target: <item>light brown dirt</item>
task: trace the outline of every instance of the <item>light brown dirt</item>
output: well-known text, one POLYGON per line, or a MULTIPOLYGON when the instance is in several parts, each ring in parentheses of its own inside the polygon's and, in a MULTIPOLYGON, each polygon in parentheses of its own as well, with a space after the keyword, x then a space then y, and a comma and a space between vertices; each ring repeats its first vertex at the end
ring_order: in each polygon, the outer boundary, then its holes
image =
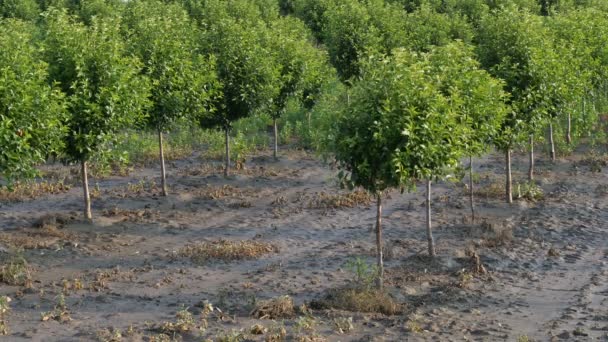
MULTIPOLYGON (((206 331, 178 334, 174 338, 189 341, 214 340, 232 331, 242 331, 249 340, 261 341, 284 326, 288 342, 304 336, 331 341, 514 341, 521 340, 608 341, 608 192, 602 190, 608 183, 608 171, 590 172, 585 165, 573 168, 574 158, 564 159, 553 165, 538 159, 539 179, 546 198, 536 203, 517 200, 512 206, 490 195, 478 200, 479 224, 468 223, 468 200, 461 184, 448 182, 435 185, 433 210, 438 259, 426 258, 423 193, 390 193, 384 204, 384 225, 387 248, 386 285, 390 293, 405 308, 401 314, 390 316, 329 310, 298 309, 296 318, 275 321, 251 318, 250 313, 258 302, 289 294, 297 308, 323 296, 328 290, 342 287, 356 277, 344 264, 358 256, 373 264, 375 207, 360 196, 328 199, 328 195, 348 194, 336 187, 335 172, 305 153, 293 151, 276 163, 268 155, 247 160, 246 168, 225 179, 218 170, 195 157, 173 163, 168 169, 170 196, 162 199, 155 184, 156 169, 138 169, 130 176, 90 180, 100 188, 93 201, 94 223, 81 222, 81 189, 76 185, 68 191, 0 205, 0 254, 12 254, 16 245, 33 268, 32 288, 1 285, 0 294, 12 297, 8 341, 84 341, 109 340, 112 331, 121 330, 123 341, 150 340, 164 322, 175 322, 176 312, 187 307, 199 326, 207 300, 215 310, 203 315, 207 322, 206 331), (177 252, 190 243, 220 240, 257 240, 277 246, 279 251, 251 259, 229 261, 207 260, 199 264, 177 252), (41 321, 41 313, 51 311, 63 292, 71 321, 41 321), (346 322, 352 316, 352 329, 341 334, 336 322, 346 322)), ((480 178, 480 190, 502 181, 503 163, 499 153, 475 161, 480 178)), ((523 181, 526 156, 515 157, 515 180, 523 181)), ((56 174, 70 175, 58 166, 47 167, 56 174)))

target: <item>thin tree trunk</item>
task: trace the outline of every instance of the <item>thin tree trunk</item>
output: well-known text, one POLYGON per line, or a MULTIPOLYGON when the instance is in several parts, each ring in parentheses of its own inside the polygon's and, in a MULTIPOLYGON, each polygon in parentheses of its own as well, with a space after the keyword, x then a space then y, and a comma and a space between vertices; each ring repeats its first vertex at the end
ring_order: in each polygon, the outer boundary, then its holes
POLYGON ((568 111, 567 122, 567 129, 566 140, 568 145, 570 145, 572 143, 571 130, 571 125, 572 127, 571 120, 571 113, 572 112, 568 111))
POLYGON ((469 166, 469 197, 470 201, 471 217, 471 221, 474 225, 475 221, 475 215, 474 196, 474 192, 473 171, 473 161, 472 156, 469 156, 470 165, 469 166))
POLYGON ((278 132, 277 119, 273 117, 274 138, 273 155, 275 160, 279 159, 278 158, 278 132))
POLYGON ((81 165, 81 171, 83 184, 84 196, 84 205, 85 203, 84 211, 84 215, 85 219, 90 221, 92 220, 91 203, 88 183, 87 166, 87 162, 82 160, 81 165))
MULTIPOLYGON (((583 119, 585 122, 585 126, 587 126, 589 122, 589 119, 586 112, 586 99, 587 98, 583 97, 582 102, 582 115, 583 119)), ((588 133, 591 131, 589 130, 587 130, 588 133)), ((587 133, 587 137, 589 137, 589 134, 588 135, 587 133)))
POLYGON ((384 272, 383 261, 383 250, 382 229, 381 225, 382 221, 382 203, 381 194, 379 191, 377 194, 377 206, 376 229, 376 234, 377 256, 377 265, 378 269, 377 282, 377 288, 381 290, 383 289, 383 276, 384 272))
POLYGON ((512 183, 511 162, 511 152, 510 148, 507 148, 505 153, 506 159, 506 199, 507 203, 513 203, 512 190, 512 183))
POLYGON ((161 129, 158 130, 159 147, 159 151, 161 171, 161 180, 162 192, 162 196, 167 196, 166 174, 163 143, 163 134, 161 129))
POLYGON ((529 154, 529 162, 528 179, 531 183, 533 181, 534 177, 534 136, 532 133, 529 138, 529 149, 530 147, 529 154))
POLYGON ((224 175, 226 178, 229 174, 230 164, 230 159, 229 134, 229 130, 227 126, 225 128, 225 162, 224 175))
POLYGON ((556 161, 556 154, 554 140, 553 129, 553 125, 551 121, 549 124, 549 131, 550 149, 550 153, 551 161, 554 162, 556 161))
POLYGON ((311 110, 308 110, 307 115, 308 129, 310 133, 311 127, 311 110))
POLYGON ((427 190, 426 207, 426 225, 428 245, 428 252, 431 257, 436 257, 435 244, 434 239, 432 234, 431 215, 431 180, 428 178, 426 186, 427 190))

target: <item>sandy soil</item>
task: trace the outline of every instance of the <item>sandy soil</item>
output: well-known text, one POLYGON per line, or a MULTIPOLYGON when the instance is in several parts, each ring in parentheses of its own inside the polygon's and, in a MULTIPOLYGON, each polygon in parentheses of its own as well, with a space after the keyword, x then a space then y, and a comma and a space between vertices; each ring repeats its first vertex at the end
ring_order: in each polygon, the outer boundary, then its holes
MULTIPOLYGON (((570 158, 551 165, 539 158, 537 178, 545 192, 545 199, 537 202, 518 200, 511 206, 487 189, 502 182, 502 157, 496 153, 475 161, 480 179, 479 189, 488 196, 477 200, 480 218, 475 225, 469 222, 466 192, 462 184, 446 182, 434 185, 434 222, 438 256, 434 261, 426 257, 423 193, 391 193, 384 206, 384 231, 387 244, 386 284, 392 296, 403 305, 403 312, 392 316, 334 310, 312 310, 315 326, 307 331, 297 318, 281 320, 253 319, 249 314, 256 302, 283 295, 291 295, 297 307, 323 297, 327 290, 343 286, 355 278, 344 264, 358 256, 374 263, 375 203, 333 207, 323 200, 329 194, 345 194, 336 185, 335 172, 303 152, 289 152, 277 163, 267 156, 247 160, 246 168, 225 179, 219 170, 196 156, 169 164, 168 177, 172 195, 162 199, 154 182, 157 172, 154 168, 137 169, 128 177, 92 178, 93 198, 94 224, 81 222, 81 189, 76 185, 67 192, 0 205, 1 253, 5 255, 16 245, 26 248, 22 253, 33 267, 31 287, 1 285, 0 294, 12 297, 8 323, 11 334, 0 339, 14 341, 69 341, 112 340, 106 334, 113 329, 122 331, 123 341, 151 340, 161 323, 175 321, 176 312, 186 306, 198 323, 205 299, 222 310, 209 315, 207 331, 174 336, 185 341, 217 340, 218 336, 241 329, 247 333, 255 323, 268 327, 286 326, 288 342, 304 336, 330 341, 608 341, 608 172, 592 172, 584 162, 570 158), (264 241, 277 245, 281 251, 254 260, 193 262, 177 252, 189 243, 219 239, 264 241), (62 323, 52 319, 42 322, 41 313, 52 310, 63 291, 71 320, 62 323), (333 323, 338 317, 352 318, 354 330, 340 335, 333 323), (487 273, 476 273, 471 259, 476 253, 487 273), (73 285, 78 278, 83 288, 73 285)), ((514 156, 515 180, 520 182, 525 174, 525 155, 514 156)), ((46 170, 60 177, 69 175, 69 170, 54 165, 46 170)), ((263 341, 265 335, 248 335, 248 339, 263 341)))

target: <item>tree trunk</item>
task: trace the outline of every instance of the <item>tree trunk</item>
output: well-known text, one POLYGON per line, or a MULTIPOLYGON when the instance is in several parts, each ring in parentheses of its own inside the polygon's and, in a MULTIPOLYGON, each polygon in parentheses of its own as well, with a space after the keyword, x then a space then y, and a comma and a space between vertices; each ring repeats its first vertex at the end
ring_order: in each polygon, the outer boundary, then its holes
POLYGON ((435 257, 436 255, 434 239, 432 234, 431 215, 431 180, 428 178, 426 186, 427 190, 426 207, 426 225, 428 245, 428 252, 431 257, 435 257))
POLYGON ((383 250, 382 229, 381 225, 382 219, 382 205, 381 194, 379 191, 377 194, 377 206, 376 229, 376 234, 377 256, 377 265, 378 269, 377 280, 377 287, 380 291, 383 289, 383 276, 384 272, 383 261, 383 250))
POLYGON ((160 163, 161 169, 161 180, 162 192, 162 196, 167 196, 166 174, 163 143, 163 134, 161 130, 160 129, 158 130, 159 148, 160 163))
MULTIPOLYGON (((586 112, 586 99, 587 98, 583 97, 582 102, 582 116, 585 123, 585 126, 587 126, 589 122, 589 119, 586 112)), ((591 130, 587 130, 587 133, 591 132, 589 131, 591 130)), ((587 137, 589 137, 589 134, 587 134, 587 137)))
POLYGON ((85 219, 90 221, 92 220, 91 203, 88 183, 87 166, 87 162, 82 160, 81 165, 81 171, 83 184, 84 196, 84 205, 85 203, 84 211, 84 215, 85 219))
POLYGON ((310 133, 311 130, 311 110, 308 110, 307 115, 308 129, 310 133))
POLYGON ((274 138, 273 155, 275 160, 279 159, 278 158, 278 131, 277 120, 278 119, 274 118, 273 119, 274 138))
POLYGON ((571 130, 571 113, 572 112, 568 111, 567 122, 567 129, 566 140, 568 145, 570 145, 572 143, 571 130))
POLYGON ((530 147, 529 156, 529 162, 528 179, 531 183, 533 181, 534 177, 534 136, 532 133, 529 138, 529 149, 530 147))
POLYGON ((507 148, 505 153, 506 159, 506 199, 507 203, 513 203, 512 190, 512 183, 511 162, 511 152, 510 148, 507 148))
POLYGON ((226 125, 225 130, 225 162, 224 175, 225 177, 229 176, 230 163, 230 159, 229 134, 229 129, 226 125))
POLYGON ((470 165, 469 166, 469 195, 471 214, 471 221, 474 225, 475 221, 475 215, 474 196, 474 190, 473 185, 474 187, 473 176, 473 161, 472 156, 469 156, 470 165))
POLYGON ((551 161, 554 162, 556 161, 556 156, 553 131, 553 125, 551 121, 549 124, 549 131, 550 149, 550 153, 551 161))

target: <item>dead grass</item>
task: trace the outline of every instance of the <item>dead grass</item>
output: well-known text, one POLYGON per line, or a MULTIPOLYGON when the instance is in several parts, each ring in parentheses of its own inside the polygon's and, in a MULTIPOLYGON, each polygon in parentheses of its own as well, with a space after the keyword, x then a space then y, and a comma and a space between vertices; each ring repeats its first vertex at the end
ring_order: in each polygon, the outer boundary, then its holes
POLYGON ((89 290, 93 292, 101 292, 110 288, 109 285, 110 282, 134 282, 136 279, 136 274, 132 270, 122 271, 118 266, 108 270, 96 270, 93 274, 94 280, 89 283, 89 290))
POLYGON ((192 314, 186 309, 182 309, 176 313, 176 317, 175 322, 165 322, 160 325, 157 330, 162 333, 172 335, 178 333, 178 334, 185 333, 193 331, 197 328, 196 323, 192 314))
POLYGON ((352 192, 344 194, 330 194, 326 192, 319 192, 314 194, 308 203, 308 208, 313 209, 329 209, 352 208, 360 206, 367 206, 371 204, 373 198, 367 191, 357 190, 352 192))
POLYGON ((192 261, 200 263, 209 260, 216 260, 229 261, 238 260, 257 259, 264 255, 272 253, 279 253, 279 248, 275 245, 267 242, 250 240, 236 241, 230 241, 221 239, 214 241, 208 241, 187 245, 178 251, 178 256, 190 258, 192 261))
POLYGON ((512 242, 513 238, 513 227, 508 223, 501 223, 497 222, 491 223, 485 221, 481 224, 482 234, 483 239, 484 238, 486 247, 496 247, 508 245, 512 242))
POLYGON ((251 312, 251 316, 258 319, 278 319, 291 318, 295 317, 295 310, 293 300, 290 296, 283 296, 275 298, 258 302, 255 307, 251 312))
POLYGON ((26 259, 20 256, 11 256, 2 261, 2 266, 0 266, 0 282, 9 285, 26 286, 31 285, 31 277, 32 269, 26 260, 26 259))
POLYGON ((0 242, 17 249, 48 249, 57 247, 59 243, 74 240, 74 234, 62 230, 53 225, 45 225, 41 228, 21 228, 4 233, 0 233, 0 242))
MULTIPOLYGON (((505 185, 503 181, 496 179, 491 179, 488 183, 481 185, 477 186, 474 191, 474 195, 482 199, 492 199, 503 198, 505 195, 505 185)), ((469 191, 468 189, 465 189, 466 195, 468 195, 469 191)))
POLYGON ((160 213, 158 210, 144 209, 140 210, 136 209, 131 210, 129 209, 123 209, 116 207, 112 207, 114 208, 104 210, 102 213, 103 216, 108 217, 122 217, 122 221, 137 222, 148 220, 152 220, 160 218, 160 213))
POLYGON ((394 300, 388 293, 374 289, 356 288, 348 287, 333 289, 328 292, 324 298, 311 302, 311 307, 315 309, 336 309, 354 312, 377 313, 381 313, 387 315, 394 315, 402 312, 402 306, 394 301, 394 300))
MULTIPOLYGON (((120 198, 128 198, 139 197, 143 195, 152 195, 159 192, 159 188, 154 180, 149 180, 145 177, 137 182, 133 183, 130 182, 126 185, 108 189, 103 190, 104 196, 114 196, 120 198)), ((97 185, 92 189, 92 195, 95 195, 95 192, 101 192, 97 185)))
POLYGON ((599 152, 595 150, 591 150, 576 164, 581 165, 588 166, 590 172, 601 172, 604 167, 608 166, 608 154, 599 152))
POLYGON ((215 200, 224 198, 229 197, 243 197, 243 192, 239 189, 229 185, 224 185, 220 187, 209 187, 202 190, 197 195, 203 199, 210 200, 215 200))
POLYGON ((12 188, 2 187, 0 189, 0 202, 8 203, 17 202, 21 202, 35 199, 44 195, 65 193, 71 189, 71 185, 65 184, 63 180, 60 181, 55 181, 51 182, 49 181, 35 182, 17 183, 12 186, 12 188))

